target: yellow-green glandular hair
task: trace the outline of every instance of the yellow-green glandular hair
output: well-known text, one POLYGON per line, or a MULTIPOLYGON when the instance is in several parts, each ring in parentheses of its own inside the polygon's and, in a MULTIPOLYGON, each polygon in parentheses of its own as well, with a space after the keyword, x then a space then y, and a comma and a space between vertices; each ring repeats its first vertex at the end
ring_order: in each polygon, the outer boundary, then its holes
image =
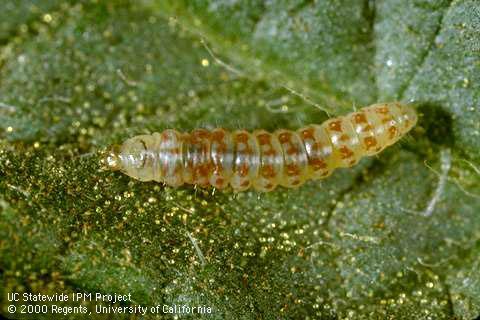
POLYGON ((312 124, 294 131, 280 129, 272 133, 262 130, 250 132, 239 130, 231 132, 221 128, 212 130, 196 129, 189 133, 182 133, 171 129, 149 135, 139 135, 125 141, 122 145, 114 147, 105 160, 112 170, 119 170, 131 177, 143 181, 153 180, 177 187, 186 184, 195 184, 201 186, 211 186, 221 189, 230 187, 235 191, 241 191, 251 188, 261 191, 270 191, 279 185, 287 188, 298 187, 308 180, 326 178, 336 168, 354 166, 362 157, 375 155, 402 138, 417 122, 417 114, 411 106, 395 103, 383 103, 369 106, 347 115, 330 119, 320 125, 312 124))

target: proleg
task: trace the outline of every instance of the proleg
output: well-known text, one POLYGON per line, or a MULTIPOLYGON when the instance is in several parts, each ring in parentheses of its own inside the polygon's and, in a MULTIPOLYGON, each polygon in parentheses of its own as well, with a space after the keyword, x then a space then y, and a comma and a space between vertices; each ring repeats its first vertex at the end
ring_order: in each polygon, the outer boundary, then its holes
POLYGON ((417 123, 417 114, 411 106, 398 103, 385 103, 368 106, 345 116, 330 119, 320 125, 313 124, 294 131, 281 129, 272 133, 262 130, 250 132, 239 130, 231 132, 221 128, 210 131, 205 129, 196 129, 189 133, 182 133, 171 129, 149 135, 139 135, 125 141, 122 145, 112 147, 104 161, 111 170, 119 170, 131 177, 143 181, 158 181, 176 187, 186 184, 193 184, 201 186, 212 186, 219 189, 230 187, 235 191, 241 191, 253 188, 259 191, 270 191, 279 186, 290 188, 297 187, 310 179, 321 179, 330 175, 336 168, 354 166, 362 157, 375 155, 402 138, 417 123))

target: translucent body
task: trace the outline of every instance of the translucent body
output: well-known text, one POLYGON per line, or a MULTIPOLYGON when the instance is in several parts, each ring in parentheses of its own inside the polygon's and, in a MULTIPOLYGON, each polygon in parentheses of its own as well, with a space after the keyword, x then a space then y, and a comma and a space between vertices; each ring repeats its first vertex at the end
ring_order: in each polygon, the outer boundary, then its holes
POLYGON ((198 129, 188 133, 180 133, 174 130, 168 130, 150 135, 141 135, 129 139, 112 151, 107 158, 107 163, 112 170, 119 170, 136 179, 143 181, 155 180, 173 186, 180 186, 185 183, 206 186, 210 185, 220 189, 230 186, 236 191, 241 191, 251 188, 261 191, 272 191, 276 186, 297 187, 309 179, 319 179, 327 177, 336 168, 353 166, 364 156, 370 156, 378 153, 388 146, 396 142, 416 124, 417 116, 413 108, 397 103, 373 105, 341 117, 330 119, 320 125, 310 125, 295 131, 281 129, 271 133, 259 129, 252 133, 242 130, 231 132, 221 129, 210 130, 198 129))

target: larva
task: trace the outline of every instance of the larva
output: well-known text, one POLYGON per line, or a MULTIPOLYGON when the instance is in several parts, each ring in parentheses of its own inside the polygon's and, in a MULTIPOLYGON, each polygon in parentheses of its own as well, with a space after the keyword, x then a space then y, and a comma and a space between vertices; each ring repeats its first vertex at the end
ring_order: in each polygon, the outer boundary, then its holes
POLYGON ((329 176, 335 168, 350 167, 356 164, 361 157, 375 155, 388 146, 396 142, 416 124, 417 114, 412 107, 398 103, 385 103, 372 105, 344 116, 330 119, 320 125, 310 125, 294 131, 281 129, 272 133, 262 130, 256 130, 251 133, 244 130, 229 131, 219 128, 211 131, 204 129, 197 129, 189 133, 180 133, 171 129, 149 135, 139 135, 125 141, 122 145, 112 147, 106 158, 106 165, 113 170, 119 170, 131 177, 143 181, 153 180, 177 187, 185 183, 203 186, 209 185, 221 189, 231 186, 234 191, 242 191, 252 187, 259 191, 271 191, 278 185, 286 187, 298 187, 309 179, 320 179, 329 176))

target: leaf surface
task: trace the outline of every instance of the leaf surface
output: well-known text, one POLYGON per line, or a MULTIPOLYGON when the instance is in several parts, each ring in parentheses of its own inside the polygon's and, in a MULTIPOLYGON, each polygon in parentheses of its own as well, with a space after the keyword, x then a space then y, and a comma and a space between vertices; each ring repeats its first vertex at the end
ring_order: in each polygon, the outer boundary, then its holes
MULTIPOLYGON (((212 308, 214 319, 343 318, 474 318, 479 312, 477 268, 480 198, 479 144, 480 106, 480 5, 475 1, 305 1, 167 1, 135 1, 61 3, 46 0, 32 9, 29 2, 5 12, 0 33, 0 191, 0 238, 1 312, 7 314, 7 292, 73 292, 132 294, 132 305, 204 305, 212 308), (418 126, 400 143, 350 169, 339 169, 327 180, 310 182, 298 189, 281 189, 261 195, 253 191, 237 194, 190 187, 172 188, 155 183, 142 183, 115 172, 104 171, 100 165, 101 149, 134 135, 174 128, 187 131, 199 127, 293 129, 350 112, 351 108, 389 100, 414 101, 421 116, 418 126)), ((18 1, 6 1, 8 9, 18 1)), ((94 311, 95 301, 86 305, 94 311)))

